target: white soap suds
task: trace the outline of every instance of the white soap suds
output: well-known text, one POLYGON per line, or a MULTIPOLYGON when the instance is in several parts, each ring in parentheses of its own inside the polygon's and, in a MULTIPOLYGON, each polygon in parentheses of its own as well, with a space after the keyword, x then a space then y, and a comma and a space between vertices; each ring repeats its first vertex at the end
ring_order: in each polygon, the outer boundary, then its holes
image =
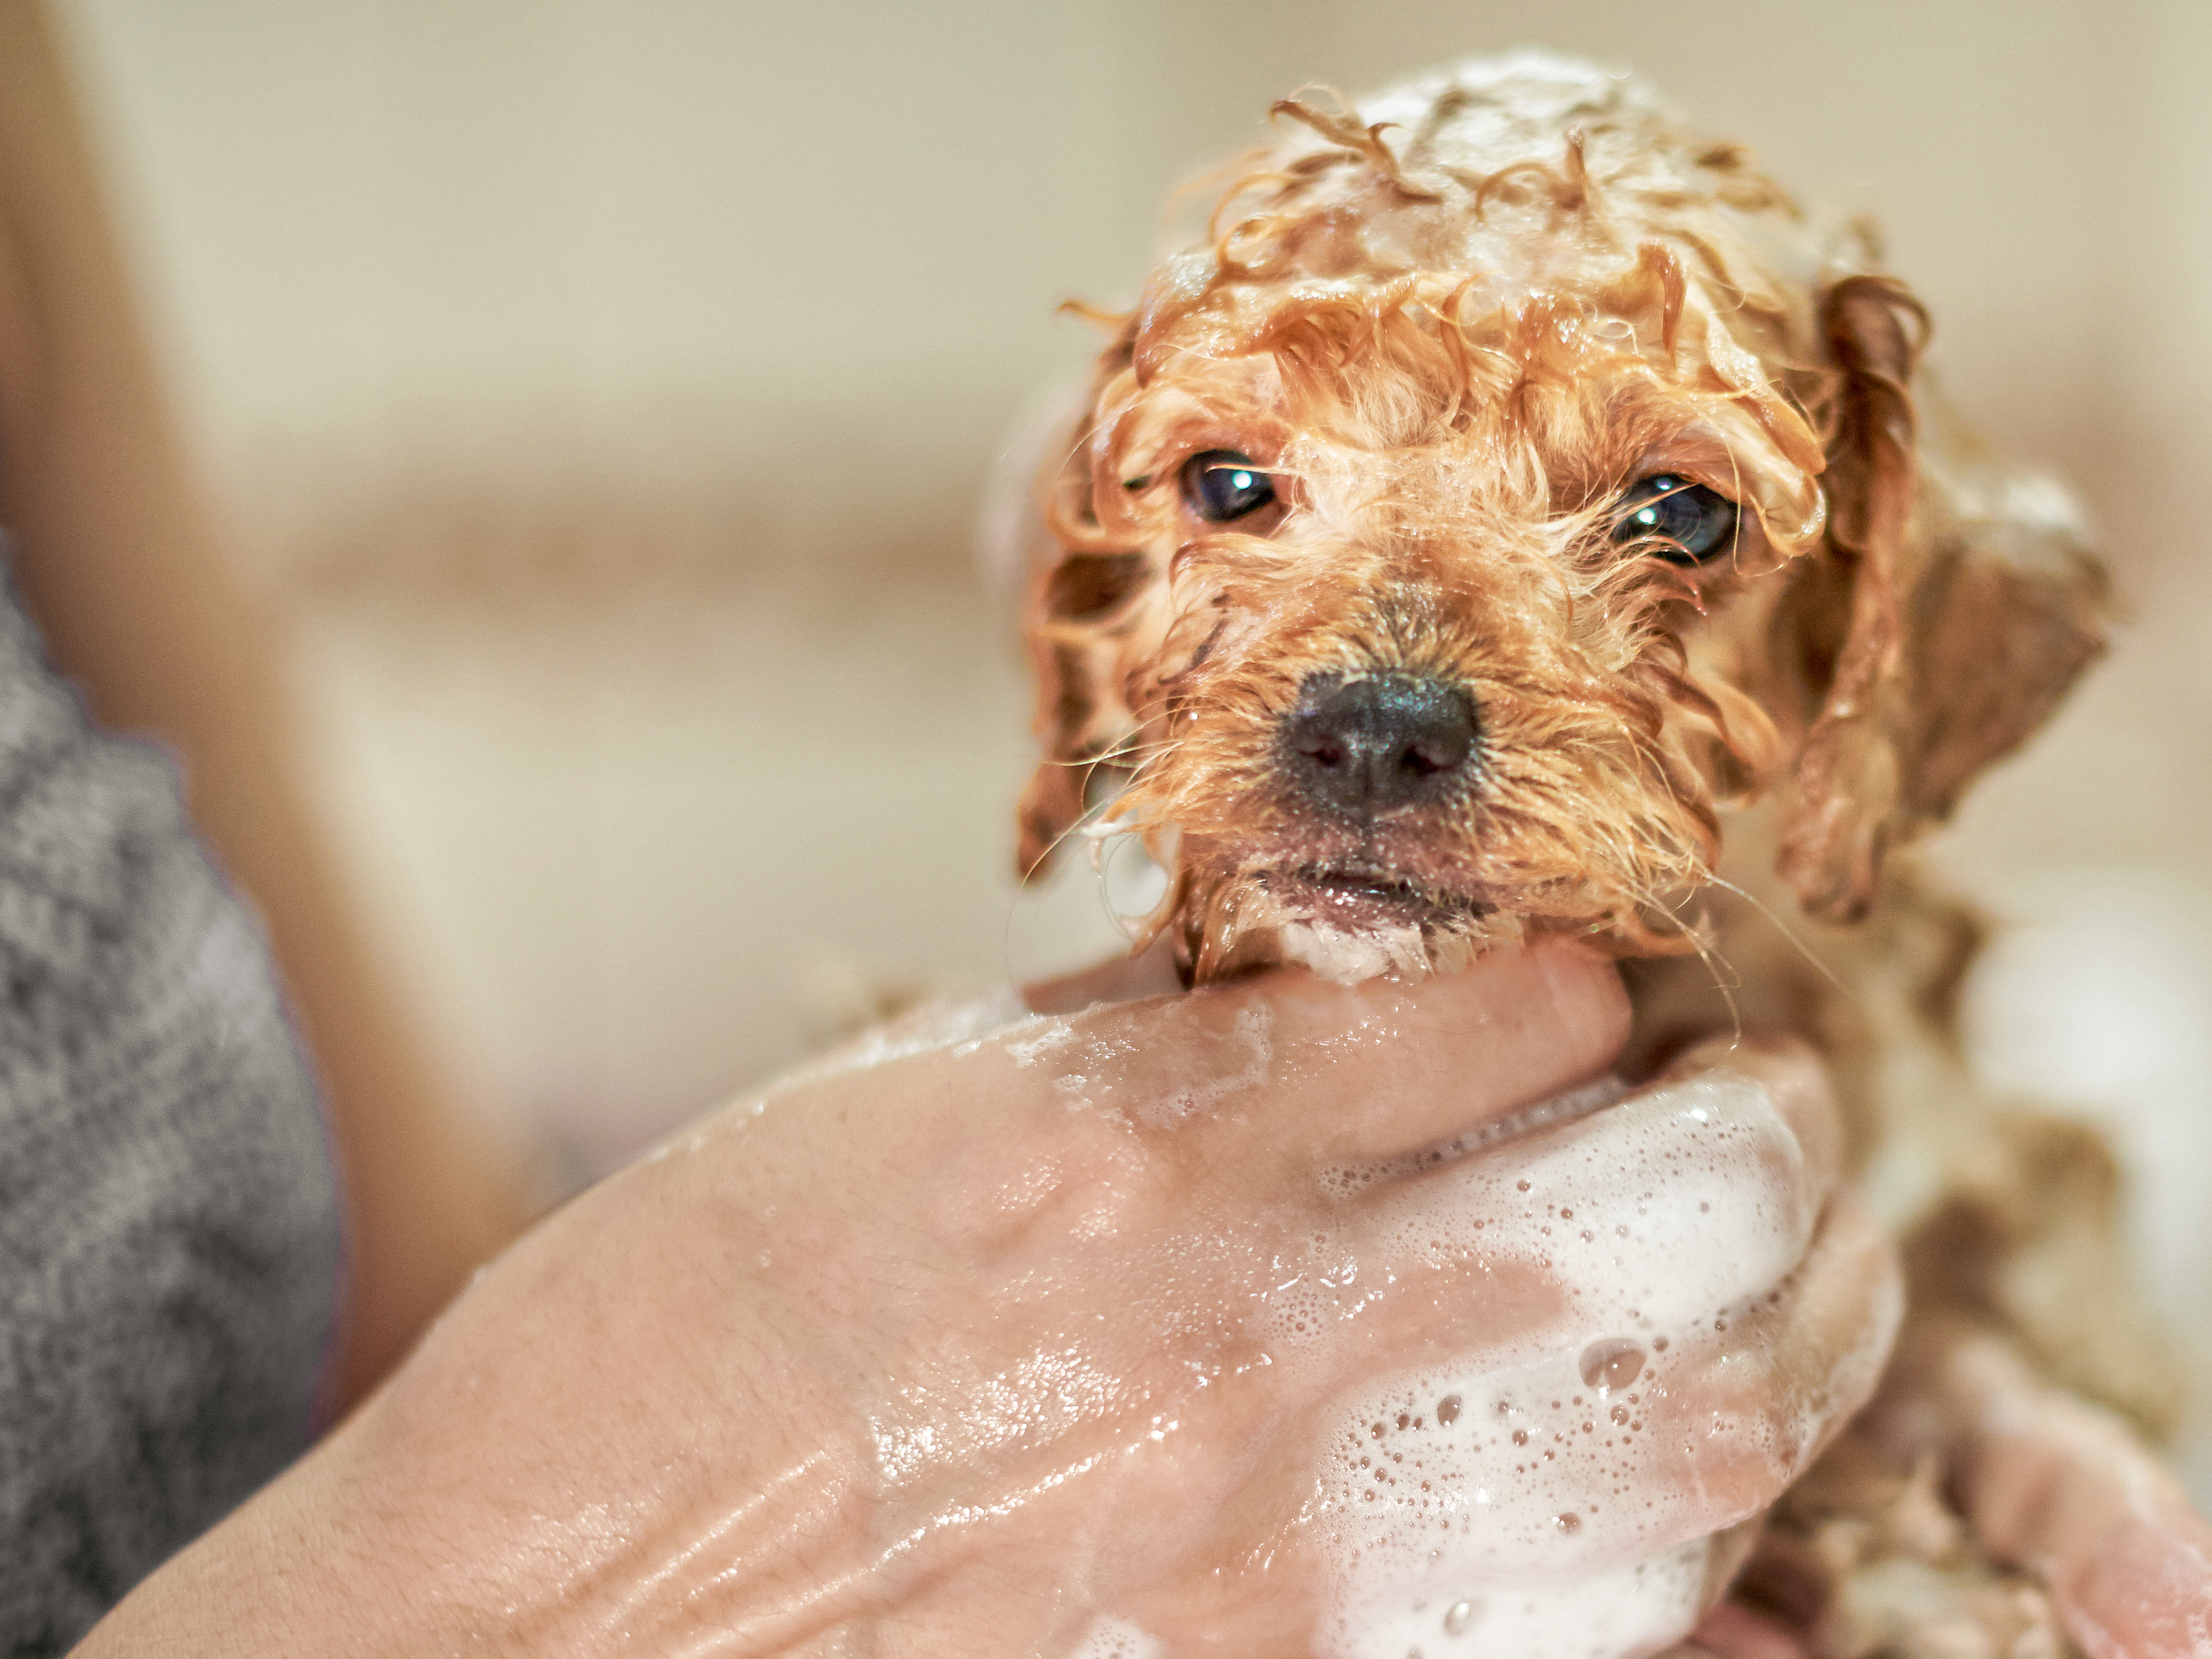
POLYGON ((1395 1392, 1364 1395, 1358 1413, 1338 1419, 1319 1474, 1317 1509, 1347 1589, 1357 1585, 1358 1600, 1416 1600, 1443 1589, 1581 1577, 1686 1541, 1709 1530, 1712 1519, 1699 1493, 1682 1488, 1686 1441, 1733 1444, 1747 1455, 1786 1465, 1791 1448, 1776 1444, 1773 1426, 1759 1413, 1688 1413, 1671 1394, 1672 1377, 1710 1353, 1709 1339, 1639 1341, 1603 1337, 1583 1348, 1508 1370, 1445 1370, 1402 1379, 1395 1392), (1634 1369, 1615 1363, 1596 1384, 1583 1382, 1582 1358, 1592 1346, 1616 1357, 1634 1354, 1634 1369))
POLYGON ((1435 1589, 1345 1605, 1335 1628, 1324 1635, 1322 1648, 1334 1659, 1448 1659, 1449 1656, 1483 1654, 1488 1659, 1618 1659, 1618 1656, 1656 1653, 1687 1635, 1698 1619, 1711 1540, 1698 1538, 1649 1557, 1579 1577, 1548 1582, 1524 1580, 1508 1585, 1483 1585, 1456 1593, 1448 1575, 1434 1575, 1435 1589))
POLYGON ((1065 1018, 1055 1016, 1039 1016, 1027 1023, 1024 1036, 1016 1039, 1009 1030, 1004 1042, 1006 1051, 1019 1067, 1028 1067, 1064 1048, 1074 1037, 1073 1027, 1065 1018))
POLYGON ((1278 949, 1285 963, 1304 966, 1321 978, 1347 986, 1387 976, 1417 980, 1425 976, 1431 968, 1430 945, 1418 927, 1386 927, 1349 930, 1322 921, 1298 919, 1283 921, 1277 929, 1278 949))
POLYGON ((1070 1655, 1068 1659, 1164 1659, 1165 1645, 1133 1622, 1103 1615, 1092 1622, 1079 1646, 1070 1655))
POLYGON ((1137 1065, 1141 1046, 1129 1035, 1089 1031, 1075 1042, 1073 1030, 1026 1039, 1008 1049, 1024 1066, 1048 1056, 1055 1066, 1054 1096, 1071 1110, 1097 1109, 1123 1111, 1130 1121, 1151 1129, 1167 1129, 1210 1113, 1237 1096, 1257 1096, 1272 1080, 1273 1063, 1273 1009, 1267 1003, 1255 1000, 1238 1011, 1225 1030, 1206 1038, 1202 1060, 1187 1060, 1180 1073, 1200 1079, 1183 1083, 1149 1082, 1141 1096, 1126 1087, 1131 1072, 1154 1069, 1137 1065))
POLYGON ((1268 1003, 1255 1000, 1238 1011, 1224 1041, 1228 1052, 1215 1060, 1206 1080, 1171 1089, 1157 1098, 1136 1103, 1130 1115, 1138 1121, 1153 1129, 1169 1127, 1209 1111, 1229 1097, 1264 1087, 1272 1078, 1273 1010, 1268 1003))
POLYGON ((1060 1022, 1031 1013, 1012 989, 1004 988, 975 998, 935 1000, 921 1005, 779 1077, 769 1087, 770 1094, 831 1076, 871 1068, 911 1055, 979 1042, 1027 1027, 1038 1027, 1037 1037, 1060 1022))
MULTIPOLYGON (((1531 1322, 1483 1354, 1485 1370, 1531 1363, 1550 1353, 1577 1352, 1590 1340, 1681 1330, 1779 1279, 1803 1255, 1818 1215, 1796 1142, 1759 1084, 1716 1073, 1635 1097, 1607 1111, 1527 1133, 1474 1158, 1444 1163, 1384 1200, 1376 1230, 1389 1242, 1367 1259, 1369 1276, 1378 1279, 1471 1265, 1490 1273, 1519 1271, 1561 1285, 1556 1316, 1531 1322)), ((1279 1363, 1327 1352, 1326 1310, 1291 1297, 1272 1297, 1261 1334, 1279 1363)), ((1342 1170, 1329 1176, 1330 1190, 1355 1191, 1376 1172, 1342 1170)))
POLYGON ((1819 1213, 1796 1140, 1756 1083, 1718 1073, 1649 1091, 1593 1116, 1589 1102, 1558 1102, 1548 1126, 1401 1181, 1381 1212, 1389 1246, 1348 1272, 1333 1238, 1315 1236, 1313 1271, 1288 1279, 1269 1300, 1265 1346, 1279 1364, 1326 1357, 1334 1326, 1382 1285, 1474 1272, 1492 1283, 1546 1286, 1514 1321, 1438 1334, 1464 1345, 1460 1354, 1344 1395, 1320 1447, 1313 1512, 1334 1571, 1332 1659, 1392 1659, 1480 1650, 1522 1659, 1606 1659, 1653 1651, 1686 1632, 1698 1614, 1709 1531, 1735 1517, 1715 1516, 1691 1474, 1717 1450, 1787 1468, 1810 1428, 1676 1395, 1676 1375, 1710 1375, 1769 1295, 1805 1255, 1819 1213))
POLYGON ((1320 1172, 1322 1189, 1336 1199, 1348 1200, 1381 1182, 1409 1176, 1534 1132, 1576 1121, 1620 1102, 1628 1092, 1627 1085, 1615 1075, 1609 1073, 1501 1117, 1486 1121, 1440 1145, 1411 1157, 1379 1163, 1328 1166, 1320 1172))

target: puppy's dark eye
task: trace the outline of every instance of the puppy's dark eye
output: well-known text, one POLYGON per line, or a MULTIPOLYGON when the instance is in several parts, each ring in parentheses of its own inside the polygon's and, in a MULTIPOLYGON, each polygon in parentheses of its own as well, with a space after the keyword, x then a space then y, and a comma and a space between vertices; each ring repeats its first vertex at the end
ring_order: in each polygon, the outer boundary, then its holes
POLYGON ((1676 475, 1661 474, 1644 478, 1632 486, 1622 498, 1612 538, 1617 544, 1635 545, 1672 562, 1686 566, 1700 564, 1732 547, 1738 522, 1737 505, 1715 491, 1676 475))
POLYGON ((1236 452, 1218 449, 1194 455, 1182 468, 1182 483, 1186 499, 1200 517, 1212 522, 1227 522, 1246 516, 1273 502, 1277 495, 1269 475, 1256 470, 1248 458, 1236 452))

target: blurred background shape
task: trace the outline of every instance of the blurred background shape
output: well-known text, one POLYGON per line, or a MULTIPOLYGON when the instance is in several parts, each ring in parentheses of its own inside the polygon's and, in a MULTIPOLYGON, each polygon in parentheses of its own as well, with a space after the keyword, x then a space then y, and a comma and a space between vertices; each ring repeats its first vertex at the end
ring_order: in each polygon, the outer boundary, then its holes
POLYGON ((777 1067, 903 986, 1039 973, 1110 947, 1115 935, 1081 871, 1042 897, 1015 896, 1010 807, 1030 757, 1019 665, 969 552, 981 483, 1019 407, 1096 349, 1060 299, 1124 302, 1158 246, 1170 187, 1261 134, 1268 101, 1315 80, 1354 90, 1457 52, 1540 43, 1647 73, 1706 129, 1741 139, 1820 210, 1879 215, 1893 258, 1936 318, 1935 362, 1960 404, 2004 446, 2053 465, 2093 505, 2134 615, 2114 656, 2028 757, 1983 787, 1940 850, 1951 874, 2008 923, 1971 997, 1977 1054, 1994 1081, 2067 1101, 2112 1127, 2136 1168, 2147 1271, 2187 1333, 2212 1305, 2212 886, 2204 850, 2212 808, 2212 529, 2199 496, 2212 455, 2212 11, 2199 0, 1607 3, 888 0, 835 7, 672 0, 56 0, 178 404, 242 554, 290 614, 324 787, 364 890, 479 1091, 560 1185, 607 1169, 653 1135, 777 1067))

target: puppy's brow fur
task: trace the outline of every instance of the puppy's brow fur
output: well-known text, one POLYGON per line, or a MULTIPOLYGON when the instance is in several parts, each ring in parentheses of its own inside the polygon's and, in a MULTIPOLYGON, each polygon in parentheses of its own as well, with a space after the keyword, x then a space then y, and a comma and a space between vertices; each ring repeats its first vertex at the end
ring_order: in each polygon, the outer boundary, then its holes
MULTIPOLYGON (((1692 135, 1641 85, 1565 59, 1522 54, 1454 65, 1352 106, 1312 93, 1275 106, 1279 137, 1220 198, 1202 241, 1164 260, 1123 319, 1044 487, 1029 610, 1044 760, 1021 804, 1021 866, 1034 874, 1102 793, 1172 873, 1155 926, 1195 982, 1291 959, 1341 975, 1430 972, 1536 930, 1589 937, 1629 960, 1641 1066, 1733 1019, 1809 1037, 1833 1062, 1863 1182, 1907 1242, 1917 1319, 1993 1326, 2063 1379, 2154 1425, 2171 1409, 2171 1374, 2114 1293, 2111 1164, 2092 1135, 1981 1097, 1960 1060, 1952 1014, 1979 928, 1895 855, 2040 724, 2101 647, 2106 584, 2063 492, 1990 456, 1941 404, 1920 365, 1928 318, 1860 230, 1820 231, 1735 145, 1692 135), (1477 757, 1450 796, 1358 819, 1315 812, 1282 775, 1275 733, 1314 678, 1413 677, 1462 688, 1480 714, 1477 757), (1615 539, 1622 492, 1659 474, 1704 484, 1740 507, 1734 546, 1693 569, 1615 539), (1234 451, 1274 480, 1280 506, 1249 521, 1204 522, 1178 484, 1192 457, 1234 451)), ((1775 1537, 1826 1524, 1784 1509, 1775 1537)))

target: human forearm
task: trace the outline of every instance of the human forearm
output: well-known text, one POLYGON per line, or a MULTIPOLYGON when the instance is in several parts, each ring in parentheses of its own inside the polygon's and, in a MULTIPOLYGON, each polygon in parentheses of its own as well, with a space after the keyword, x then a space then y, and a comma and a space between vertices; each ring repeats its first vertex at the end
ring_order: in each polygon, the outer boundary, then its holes
POLYGON ((1492 1146, 1485 1133, 1603 1067, 1626 1024, 1609 969, 1556 946, 1420 987, 1342 989, 1292 978, 986 1030, 946 1026, 896 1060, 815 1074, 719 1115, 549 1218, 472 1285, 387 1387, 301 1467, 118 1608, 88 1652, 599 1655, 619 1647, 683 1655, 1068 1653, 1133 1628, 1176 1651, 1308 1651, 1343 1619, 1424 1620, 1421 1560, 1354 1571, 1360 1540, 1434 1502, 1456 1517, 1448 1576, 1540 1579, 1560 1607, 1621 1590, 1654 1550, 1672 1577, 1663 1607, 1629 1595, 1637 1633, 1688 1629, 1718 1534, 1759 1510, 1870 1378, 1887 1272, 1881 1243, 1829 1204, 1833 1128, 1816 1066, 1785 1054, 1673 1082, 1492 1146), (1650 1345, 1580 1428, 1590 1322, 1650 1345), (1618 1281, 1616 1252, 1667 1261, 1724 1256, 1697 1285, 1653 1282, 1665 1305, 1618 1281), (1683 1163, 1704 1170, 1694 1198, 1644 1213, 1644 1188, 1683 1163), (1416 1374, 1449 1376, 1455 1405, 1392 1403, 1416 1374), (1759 1305, 1700 1333, 1697 1314, 1757 1291, 1759 1305), (1541 1429, 1565 1462, 1516 1481, 1541 1429), (1575 1461, 1600 1421, 1636 1443, 1575 1461))

